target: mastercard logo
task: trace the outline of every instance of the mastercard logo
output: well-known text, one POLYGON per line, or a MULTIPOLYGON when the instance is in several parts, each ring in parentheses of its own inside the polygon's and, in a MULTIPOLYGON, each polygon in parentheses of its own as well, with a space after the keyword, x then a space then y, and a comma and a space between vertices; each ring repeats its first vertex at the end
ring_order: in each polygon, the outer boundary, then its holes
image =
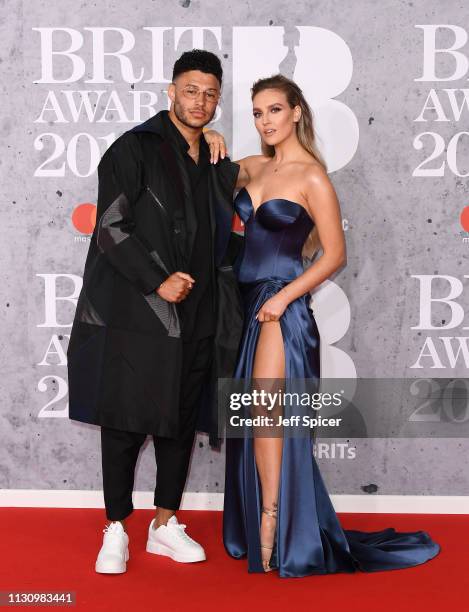
POLYGON ((469 206, 466 206, 462 211, 460 215, 460 223, 463 229, 467 232, 469 232, 469 206))
POLYGON ((232 231, 237 232, 244 232, 244 225, 238 214, 235 213, 233 220, 232 227, 232 231))
POLYGON ((89 203, 82 203, 75 207, 72 214, 72 222, 76 230, 80 233, 89 235, 93 233, 96 223, 96 215, 97 209, 95 204, 89 203))

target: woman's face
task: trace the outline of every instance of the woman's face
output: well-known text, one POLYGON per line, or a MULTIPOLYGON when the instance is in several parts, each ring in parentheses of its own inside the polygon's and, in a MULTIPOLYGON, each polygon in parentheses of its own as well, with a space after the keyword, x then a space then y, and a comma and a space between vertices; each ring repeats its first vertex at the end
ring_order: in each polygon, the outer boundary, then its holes
POLYGON ((296 122, 300 116, 301 110, 299 106, 292 108, 289 105, 285 94, 282 90, 272 88, 261 91, 254 96, 253 101, 253 113, 255 125, 262 139, 266 144, 274 146, 290 136, 296 129, 296 122))

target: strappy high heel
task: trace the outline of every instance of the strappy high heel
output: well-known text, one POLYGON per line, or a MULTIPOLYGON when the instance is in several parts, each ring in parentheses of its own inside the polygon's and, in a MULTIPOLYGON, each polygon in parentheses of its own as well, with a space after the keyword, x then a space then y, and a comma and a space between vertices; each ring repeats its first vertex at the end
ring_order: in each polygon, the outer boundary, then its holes
MULTIPOLYGON (((273 504, 274 507, 272 509, 264 507, 262 507, 262 512, 267 515, 273 518, 277 519, 277 504, 275 501, 273 504)), ((263 568, 265 572, 269 572, 275 568, 270 567, 270 562, 272 555, 272 551, 267 559, 263 557, 265 556, 262 553, 262 562, 263 568)), ((275 530, 274 532, 274 538, 273 536, 272 546, 267 545, 262 543, 262 541, 260 545, 261 549, 266 549, 271 551, 273 550, 273 543, 275 540, 275 530)))

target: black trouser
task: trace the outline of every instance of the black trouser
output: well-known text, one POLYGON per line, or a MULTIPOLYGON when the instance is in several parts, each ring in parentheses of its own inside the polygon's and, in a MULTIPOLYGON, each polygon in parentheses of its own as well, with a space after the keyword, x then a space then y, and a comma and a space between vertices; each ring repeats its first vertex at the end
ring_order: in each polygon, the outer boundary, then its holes
MULTIPOLYGON (((153 435, 157 470, 154 506, 175 510, 179 508, 187 475, 198 417, 197 402, 203 383, 210 367, 213 353, 213 336, 183 343, 183 354, 181 379, 179 439, 172 439, 153 435)), ((148 434, 122 431, 101 426, 101 443, 104 498, 107 518, 112 521, 123 520, 133 511, 132 496, 135 468, 140 449, 148 434)))

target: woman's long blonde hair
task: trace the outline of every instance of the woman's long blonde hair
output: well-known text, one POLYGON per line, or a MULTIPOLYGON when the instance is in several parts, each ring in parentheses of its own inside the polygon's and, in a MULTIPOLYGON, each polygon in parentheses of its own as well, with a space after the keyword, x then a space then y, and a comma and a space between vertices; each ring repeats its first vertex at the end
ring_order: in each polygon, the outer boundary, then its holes
MULTIPOLYGON (((297 137, 302 147, 316 159, 323 167, 327 172, 327 167, 325 162, 317 148, 313 124, 313 113, 304 96, 301 89, 295 82, 280 74, 277 74, 270 77, 260 79, 255 82, 251 89, 251 99, 253 100, 256 94, 266 89, 277 89, 281 91, 285 94, 288 104, 292 108, 298 105, 301 109, 301 116, 296 125, 296 131, 297 137)), ((303 256, 311 260, 321 246, 316 224, 308 236, 303 247, 303 256)), ((262 153, 267 156, 273 157, 275 153, 275 146, 269 145, 262 141, 262 153)))

